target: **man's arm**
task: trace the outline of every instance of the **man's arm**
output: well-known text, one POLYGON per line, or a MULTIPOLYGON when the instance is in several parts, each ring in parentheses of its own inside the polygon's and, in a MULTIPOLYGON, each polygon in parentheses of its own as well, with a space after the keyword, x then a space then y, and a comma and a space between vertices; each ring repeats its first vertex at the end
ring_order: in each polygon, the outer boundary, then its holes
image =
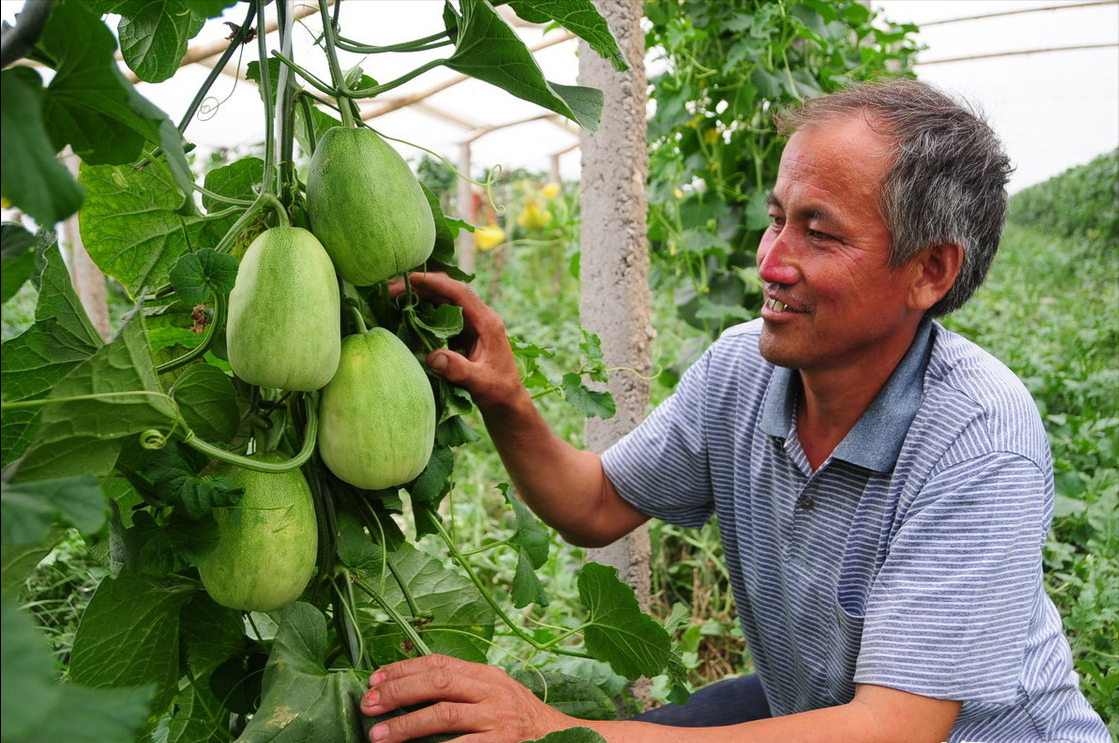
MULTIPOLYGON (((437 348, 427 357, 428 366, 437 374, 469 391, 515 487, 528 506, 543 520, 569 541, 582 547, 607 545, 643 523, 647 517, 622 500, 604 473, 599 455, 578 449, 555 435, 540 414, 520 378, 518 368, 500 316, 482 302, 469 287, 442 274, 413 274, 410 278, 413 290, 433 302, 461 306, 464 318, 463 353, 437 348)), ((402 283, 391 288, 396 295, 402 291, 402 283)))
POLYGON ((433 734, 452 733, 476 733, 484 743, 517 743, 570 727, 583 726, 596 730, 610 743, 875 743, 940 743, 946 740, 959 712, 960 702, 935 699, 881 686, 857 685, 854 699, 849 704, 760 721, 715 728, 677 728, 632 721, 591 722, 569 717, 546 705, 497 668, 443 656, 428 656, 388 665, 370 677, 371 688, 361 700, 363 714, 381 715, 407 705, 433 703, 421 709, 372 726, 369 739, 375 743, 397 743, 433 734))

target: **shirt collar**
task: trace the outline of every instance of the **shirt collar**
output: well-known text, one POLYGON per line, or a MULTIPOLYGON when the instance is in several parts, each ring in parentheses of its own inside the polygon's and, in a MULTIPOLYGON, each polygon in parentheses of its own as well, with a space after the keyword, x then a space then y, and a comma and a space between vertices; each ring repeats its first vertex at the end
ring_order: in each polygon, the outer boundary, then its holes
MULTIPOLYGON (((886 472, 893 468, 901 449, 904 439, 920 405, 923 389, 923 378, 933 343, 933 322, 926 317, 921 323, 908 351, 864 414, 833 452, 831 456, 874 471, 886 472)), ((768 385, 762 411, 761 428, 765 434, 784 439, 792 435, 799 376, 795 370, 776 366, 768 385)))

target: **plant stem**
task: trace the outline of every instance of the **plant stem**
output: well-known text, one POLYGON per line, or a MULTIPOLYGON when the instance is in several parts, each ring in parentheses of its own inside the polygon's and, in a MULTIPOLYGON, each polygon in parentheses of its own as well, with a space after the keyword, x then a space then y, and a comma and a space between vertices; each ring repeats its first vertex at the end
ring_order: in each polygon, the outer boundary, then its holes
MULTIPOLYGON (((263 103, 265 118, 265 146, 264 169, 261 190, 261 194, 272 193, 275 162, 275 146, 273 96, 269 71, 267 63, 268 57, 266 34, 258 32, 257 36, 260 76, 259 87, 263 103)), ((258 7, 261 21, 265 18, 264 5, 267 0, 253 0, 258 7)))
MULTIPOLYGON (((292 72, 288 66, 282 65, 280 70, 278 88, 276 96, 276 114, 279 121, 279 191, 282 203, 293 204, 298 188, 294 160, 295 87, 290 80, 292 72)), ((293 18, 291 0, 277 0, 277 8, 279 13, 280 45, 286 56, 291 57, 293 18)))
POLYGON ((249 223, 258 216, 259 212, 263 209, 266 202, 266 200, 263 194, 253 202, 230 228, 214 248, 218 253, 228 253, 231 245, 241 234, 246 228, 249 223))
POLYGON ((427 71, 446 63, 448 59, 437 59, 424 64, 405 74, 387 83, 377 85, 369 88, 354 90, 344 88, 340 91, 348 97, 357 98, 373 98, 382 93, 404 84, 427 71))
POLYGON ((328 84, 320 80, 310 72, 279 52, 273 52, 272 55, 282 63, 288 67, 322 93, 335 99, 336 95, 336 91, 328 84))
POLYGON ((312 157, 317 146, 315 135, 314 114, 313 97, 305 93, 299 93, 295 101, 300 108, 303 114, 303 123, 304 133, 310 150, 305 154, 308 158, 312 157))
POLYGON ((367 663, 363 637, 358 629, 358 623, 355 611, 356 604, 353 592, 353 585, 347 572, 342 571, 339 577, 345 582, 345 593, 338 587, 337 580, 331 582, 342 609, 341 616, 345 631, 345 637, 353 667, 358 668, 366 667, 367 663))
POLYGON ((316 394, 308 394, 305 398, 305 406, 307 422, 304 432, 303 448, 292 458, 283 462, 267 462, 226 451, 195 437, 191 430, 182 438, 184 443, 214 459, 255 471, 274 474, 286 472, 299 467, 309 459, 315 450, 318 428, 318 416, 315 403, 316 394))
POLYGON ((404 635, 410 640, 415 648, 423 655, 429 655, 433 653, 415 627, 374 589, 355 575, 347 572, 345 577, 371 598, 389 617, 401 630, 404 635))
MULTIPOLYGON (((206 197, 212 200, 236 206, 251 206, 254 202, 254 200, 230 198, 212 191, 196 183, 194 186, 194 190, 206 197)), ((224 212, 211 213, 206 216, 213 217, 221 216, 224 212)))
POLYGON ((155 370, 157 374, 162 374, 184 365, 204 355, 212 344, 219 326, 225 322, 225 295, 215 293, 214 298, 214 314, 212 318, 206 335, 198 345, 180 357, 156 366, 155 370))
POLYGON ((447 29, 424 37, 407 42, 402 42, 385 46, 376 46, 363 44, 337 35, 335 41, 337 47, 349 52, 363 54, 371 54, 393 52, 402 52, 425 51, 442 46, 450 43, 447 29))
POLYGON ((562 638, 553 639, 547 643, 541 643, 516 624, 496 601, 477 575, 451 538, 440 521, 432 519, 439 535, 448 549, 451 557, 463 570, 479 592, 495 613, 516 636, 537 650, 547 649, 560 654, 571 655, 577 657, 587 657, 586 654, 561 648, 555 646, 562 638))
POLYGON ((245 43, 246 38, 257 11, 255 3, 249 3, 249 8, 245 19, 239 28, 232 36, 229 45, 216 63, 189 105, 178 126, 180 134, 184 133, 215 82, 238 47, 245 43))
POLYGON ((51 404, 115 398, 140 397, 153 397, 175 405, 174 399, 165 393, 146 390, 130 390, 128 391, 93 393, 60 397, 50 397, 31 400, 7 401, 0 403, 0 410, 41 407, 51 404))
POLYGON ((386 553, 384 559, 384 563, 386 567, 399 587, 412 615, 417 617, 422 614, 411 593, 407 588, 406 583, 403 578, 386 553))
POLYGON ((281 227, 290 227, 290 221, 285 207, 281 200, 275 194, 267 193, 260 196, 268 205, 272 207, 278 218, 281 227))
POLYGON ((358 307, 352 301, 347 301, 347 308, 350 312, 355 324, 358 329, 358 334, 365 334, 368 330, 366 323, 358 307))
MULTIPOLYGON (((319 416, 312 398, 317 396, 312 394, 307 396, 307 425, 303 432, 303 448, 292 458, 283 462, 265 462, 226 450, 200 439, 189 428, 182 438, 182 442, 213 459, 257 472, 287 472, 296 468, 311 458, 319 433, 319 416)), ((169 404, 174 412, 179 409, 175 399, 166 393, 153 392, 148 389, 132 389, 128 392, 102 392, 64 397, 48 397, 41 399, 26 399, 22 401, 0 404, 1 410, 14 410, 19 407, 35 407, 60 403, 74 403, 88 399, 105 399, 125 397, 155 397, 169 404)), ((168 435, 154 429, 144 433, 145 449, 159 449, 167 441, 168 435)), ((180 425, 186 429, 186 423, 177 412, 171 419, 173 432, 180 425)))
POLYGON ((337 38, 333 20, 330 19, 326 0, 319 0, 320 14, 324 21, 324 43, 332 81, 342 117, 342 125, 348 128, 352 128, 356 125, 349 97, 345 93, 346 83, 337 57, 337 38))

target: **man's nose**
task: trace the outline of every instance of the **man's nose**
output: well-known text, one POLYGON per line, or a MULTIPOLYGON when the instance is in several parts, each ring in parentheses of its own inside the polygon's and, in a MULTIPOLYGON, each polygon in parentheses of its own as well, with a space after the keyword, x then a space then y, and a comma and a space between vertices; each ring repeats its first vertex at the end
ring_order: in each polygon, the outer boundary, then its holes
POLYGON ((787 284, 795 284, 799 277, 799 271, 796 265, 795 252, 790 241, 783 231, 767 242, 763 241, 757 253, 759 276, 765 283, 787 284))

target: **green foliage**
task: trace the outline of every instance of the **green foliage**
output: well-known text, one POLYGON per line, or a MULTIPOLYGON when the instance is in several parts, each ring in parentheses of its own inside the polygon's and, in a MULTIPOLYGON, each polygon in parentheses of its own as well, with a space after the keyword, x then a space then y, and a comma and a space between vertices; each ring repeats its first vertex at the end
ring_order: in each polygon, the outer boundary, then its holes
POLYGON ((1048 234, 1080 240, 1100 250, 1119 251, 1119 149, 1095 157, 1090 163, 1069 170, 1057 177, 1025 189, 1011 197, 1008 219, 1011 223, 1048 234))
POLYGON ((365 689, 364 681, 352 670, 327 671, 326 664, 331 649, 326 619, 314 606, 297 602, 282 610, 272 652, 264 672, 263 695, 260 706, 238 740, 248 743, 293 743, 297 741, 322 741, 326 743, 350 743, 360 739, 362 724, 357 703, 365 689))
POLYGON ((661 71, 651 78, 654 112, 649 123, 650 163, 649 236, 652 240, 656 285, 675 292, 678 311, 687 322, 714 335, 726 326, 752 317, 761 300, 753 256, 762 230, 768 225, 765 196, 775 181, 782 145, 770 119, 775 109, 831 91, 845 83, 908 69, 917 50, 911 38, 916 26, 889 24, 858 2, 738 0, 717 3, 706 0, 656 0, 645 5, 650 25, 645 43, 661 71))
MULTIPOLYGON (((594 618, 577 627, 524 627, 495 596, 511 585, 517 606, 546 605, 549 593, 534 573, 546 562, 549 536, 518 502, 515 528, 491 547, 515 554, 519 571, 504 584, 485 579, 444 526, 441 505, 456 484, 456 449, 479 438, 463 418, 474 410, 464 393, 420 371, 420 386, 433 385, 438 410, 434 452, 421 473, 405 485, 371 492, 346 484, 329 473, 316 451, 317 393, 271 388, 230 373, 224 314, 245 248, 263 231, 278 226, 307 227, 307 187, 297 175, 325 130, 356 125, 354 99, 373 97, 438 64, 467 73, 594 129, 603 104, 600 91, 549 83, 517 34, 488 0, 462 0, 434 16, 442 32, 396 46, 397 51, 449 46, 449 54, 394 81, 378 83, 360 70, 338 70, 335 49, 356 50, 370 58, 385 52, 339 36, 347 14, 341 7, 316 41, 330 64, 329 82, 270 50, 267 36, 257 35, 251 76, 259 86, 268 137, 261 156, 188 165, 183 133, 213 80, 198 91, 178 128, 120 75, 114 55, 118 38, 125 63, 144 81, 173 79, 189 40, 233 0, 57 0, 30 58, 54 72, 46 86, 30 66, 4 70, 3 193, 6 201, 44 226, 37 232, 18 224, 3 225, 5 332, 3 347, 3 492, 4 678, 22 686, 4 693, 4 740, 90 738, 101 740, 357 741, 363 734, 356 704, 368 672, 378 664, 435 650, 486 661, 498 631, 519 642, 518 657, 564 655, 654 673, 669 664, 673 647, 661 626, 632 618, 633 593, 614 576, 596 574, 594 597, 579 613, 594 618), (300 473, 309 483, 318 526, 315 574, 298 602, 270 615, 222 608, 205 593, 198 574, 219 535, 213 510, 239 504, 237 478, 214 476, 222 464, 247 471, 300 473), (87 253, 127 296, 130 308, 107 343, 91 327, 49 228, 76 211, 87 253), (82 159, 77 182, 56 160, 66 144, 82 159), (637 639, 637 648, 609 639, 613 631, 637 639), (116 35, 97 14, 117 15, 116 35), (49 633, 48 639, 32 626, 32 614, 49 633), (644 647, 663 651, 651 660, 644 647)), ((390 302, 383 281, 373 286, 344 285, 336 324, 346 336, 373 326, 401 340, 407 360, 450 342, 462 329, 461 311, 417 301, 390 302)), ((555 19, 623 68, 621 52, 590 0, 515 2, 514 7, 538 20, 555 19)), ((586 362, 531 378, 589 414, 610 415, 610 400, 583 384, 604 374, 597 338, 582 336, 586 362)), ((462 223, 444 216, 439 200, 428 190, 418 206, 435 221, 433 256, 417 268, 463 275, 454 264, 454 241, 462 223)), ((601 707, 603 690, 549 674, 547 695, 573 710, 601 707)), ((238 53, 250 26, 275 13, 285 37, 294 31, 285 4, 252 0, 226 54, 238 53)), ((586 740, 585 730, 549 735, 549 741, 586 740)))
POLYGON ((54 672, 49 654, 36 628, 28 616, 19 610, 15 603, 5 598, 2 603, 3 661, 3 702, 4 740, 14 743, 29 743, 33 741, 84 738, 112 743, 130 743, 141 729, 151 689, 140 687, 97 689, 75 684, 60 685, 54 682, 54 672))

